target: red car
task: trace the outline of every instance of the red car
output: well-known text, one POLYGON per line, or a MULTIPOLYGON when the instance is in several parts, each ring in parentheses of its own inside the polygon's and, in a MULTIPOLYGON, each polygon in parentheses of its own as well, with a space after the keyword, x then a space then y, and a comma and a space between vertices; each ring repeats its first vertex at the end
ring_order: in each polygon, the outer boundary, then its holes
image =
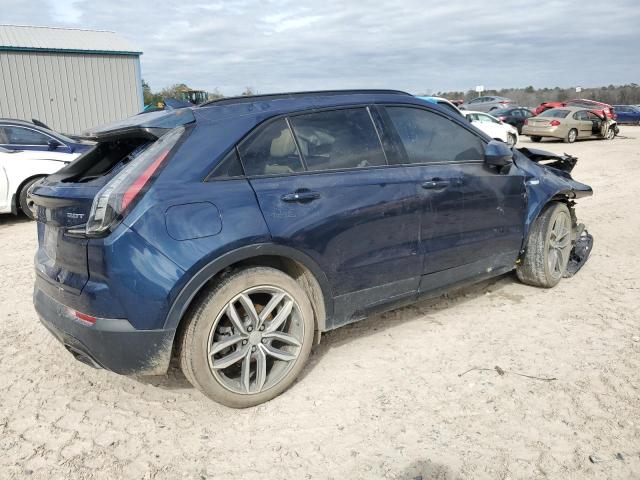
POLYGON ((586 99, 575 99, 565 102, 544 102, 534 110, 534 114, 538 115, 548 109, 569 106, 587 108, 591 111, 600 116, 606 115, 607 117, 616 120, 616 115, 614 109, 611 105, 604 103, 586 99))

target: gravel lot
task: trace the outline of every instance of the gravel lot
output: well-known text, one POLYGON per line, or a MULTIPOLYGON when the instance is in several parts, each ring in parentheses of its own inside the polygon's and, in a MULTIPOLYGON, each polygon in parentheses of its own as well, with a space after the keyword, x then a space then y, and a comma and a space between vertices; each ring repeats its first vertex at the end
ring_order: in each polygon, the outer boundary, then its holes
MULTIPOLYGON (((640 127, 622 127, 622 137, 612 141, 585 141, 570 145, 545 141, 540 147, 581 157, 573 177, 594 186, 595 196, 579 202, 577 214, 595 236, 595 251, 582 272, 549 291, 523 286, 510 274, 438 299, 382 315, 325 335, 298 382, 286 393, 259 408, 237 411, 213 403, 189 386, 179 371, 173 369, 167 377, 129 378, 90 368, 75 361, 40 324, 31 304, 35 224, 7 215, 0 216, 0 452, 0 478, 211 478, 355 479, 359 478, 422 479, 606 479, 640 478, 640 262, 638 246, 640 230, 640 127), (496 365, 507 371, 502 377, 494 370, 464 372, 473 367, 492 369, 496 365), (557 377, 548 382, 513 374, 557 377), (589 455, 597 455, 604 462, 590 463, 589 455)), ((523 136, 520 146, 534 146, 523 136)))

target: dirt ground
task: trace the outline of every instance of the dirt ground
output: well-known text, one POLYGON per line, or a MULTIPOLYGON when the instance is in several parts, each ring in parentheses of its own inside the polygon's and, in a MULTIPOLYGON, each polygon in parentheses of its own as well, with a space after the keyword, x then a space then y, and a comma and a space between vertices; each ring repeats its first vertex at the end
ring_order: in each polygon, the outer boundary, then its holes
MULTIPOLYGON (((640 478, 640 207, 640 127, 622 127, 622 137, 612 141, 585 141, 570 145, 545 141, 540 147, 580 157, 573 177, 592 185, 596 195, 580 201, 576 212, 596 238, 592 258, 577 276, 548 291, 525 286, 509 275, 430 301, 379 316, 326 334, 297 383, 280 397, 255 409, 231 410, 207 400, 175 369, 166 377, 135 379, 95 370, 75 361, 38 321, 31 302, 33 276, 32 259, 36 243, 35 224, 4 214, 0 219, 0 478, 55 478, 337 479, 607 479, 640 478), (459 376, 473 367, 492 369, 497 365, 507 372, 501 376, 494 370, 474 370, 459 376), (520 376, 515 373, 558 378, 550 382, 520 376), (603 461, 592 464, 590 454, 603 461)), ((534 146, 523 136, 521 146, 534 146)))

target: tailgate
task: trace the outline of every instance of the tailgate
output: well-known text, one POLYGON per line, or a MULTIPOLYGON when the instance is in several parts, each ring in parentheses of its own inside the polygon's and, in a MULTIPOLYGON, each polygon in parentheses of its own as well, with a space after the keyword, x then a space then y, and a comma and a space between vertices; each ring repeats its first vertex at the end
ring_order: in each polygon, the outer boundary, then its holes
POLYGON ((71 293, 79 294, 87 282, 89 277, 87 254, 88 239, 76 237, 68 234, 69 229, 85 224, 94 197, 102 185, 72 185, 64 186, 47 184, 45 181, 33 188, 30 194, 35 206, 38 234, 38 247, 35 260, 36 273, 42 278, 71 293))

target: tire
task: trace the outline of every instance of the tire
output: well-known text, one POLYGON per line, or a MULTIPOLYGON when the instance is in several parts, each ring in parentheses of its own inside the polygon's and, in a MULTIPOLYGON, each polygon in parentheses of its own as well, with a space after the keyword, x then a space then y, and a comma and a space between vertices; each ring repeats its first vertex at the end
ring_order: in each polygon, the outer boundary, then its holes
POLYGON ((509 147, 513 147, 516 145, 517 141, 517 140, 516 136, 512 134, 508 134, 507 137, 507 142, 506 142, 509 147))
POLYGON ((577 140, 578 133, 576 129, 570 129, 565 138, 564 137, 564 142, 567 143, 573 143, 577 140))
POLYGON ((530 137, 532 142, 537 143, 541 142, 542 137, 538 136, 532 136, 530 137))
POLYGON ((45 177, 37 177, 30 180, 24 184, 18 193, 18 197, 19 209, 30 219, 34 221, 35 217, 29 206, 27 195, 29 188, 34 184, 39 181, 45 177))
POLYGON ((517 276, 523 283, 539 287, 550 288, 558 284, 566 270, 572 246, 571 237, 573 228, 571 215, 567 206, 563 203, 553 202, 545 207, 532 226, 526 246, 524 256, 516 269, 517 276), (563 236, 558 240, 559 232, 563 232, 563 236))
POLYGON ((607 132, 606 140, 613 140, 615 137, 616 136, 616 132, 614 128, 610 128, 607 132))
POLYGON ((232 273, 217 284, 204 291, 185 319, 186 323, 179 346, 181 368, 189 382, 210 398, 224 405, 235 408, 244 408, 258 405, 274 398, 288 388, 304 367, 313 343, 315 322, 311 303, 303 288, 292 278, 278 270, 266 267, 254 267, 232 273), (274 307, 260 325, 262 313, 270 304, 273 299, 274 307), (253 305, 254 315, 250 314, 251 307, 245 309, 244 305, 253 305), (284 296, 277 302, 278 295, 284 296))

